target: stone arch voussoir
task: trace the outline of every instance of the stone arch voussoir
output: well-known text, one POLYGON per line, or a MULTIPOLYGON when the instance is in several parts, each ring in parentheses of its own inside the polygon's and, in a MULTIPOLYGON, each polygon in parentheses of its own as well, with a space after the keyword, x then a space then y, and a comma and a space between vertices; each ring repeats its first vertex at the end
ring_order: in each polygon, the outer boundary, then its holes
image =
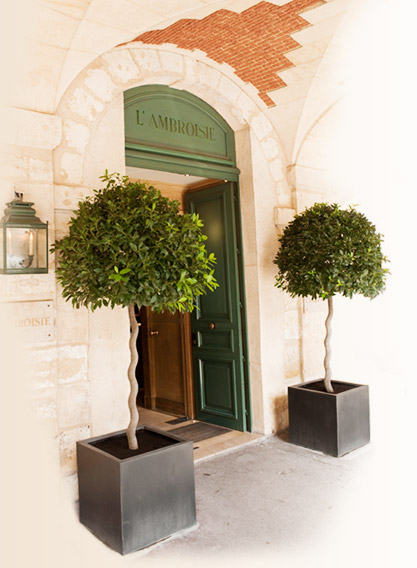
POLYGON ((266 106, 260 100, 254 87, 243 82, 227 64, 217 64, 201 52, 183 50, 170 45, 155 46, 130 44, 114 49, 98 57, 83 70, 66 90, 57 108, 57 115, 61 117, 63 125, 63 135, 61 143, 54 152, 54 183, 70 186, 82 186, 85 150, 89 142, 91 132, 105 111, 107 104, 130 87, 157 83, 188 90, 215 108, 235 130, 250 128, 259 143, 276 186, 277 204, 280 192, 286 188, 284 156, 280 139, 266 113, 266 106))

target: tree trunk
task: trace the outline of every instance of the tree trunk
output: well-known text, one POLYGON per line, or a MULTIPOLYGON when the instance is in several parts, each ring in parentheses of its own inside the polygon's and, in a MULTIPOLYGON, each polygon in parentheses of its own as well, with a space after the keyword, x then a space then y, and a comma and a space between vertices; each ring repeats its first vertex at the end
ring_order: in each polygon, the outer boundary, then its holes
POLYGON ((127 436, 129 449, 134 450, 138 449, 138 444, 136 436, 136 430, 139 419, 139 414, 136 401, 138 390, 138 384, 136 378, 135 372, 138 361, 138 355, 136 346, 136 342, 138 334, 138 327, 135 314, 134 304, 130 304, 128 307, 130 326, 131 330, 129 343, 131 359, 128 371, 128 377, 130 385, 130 392, 128 401, 130 416, 130 421, 126 432, 127 436))
POLYGON ((328 299, 328 314, 325 322, 326 330, 326 334, 324 343, 325 347, 325 353, 324 366, 325 370, 324 385, 327 392, 332 393, 334 392, 331 382, 332 374, 330 366, 331 352, 330 342, 332 334, 331 329, 331 323, 333 315, 333 301, 331 295, 328 299))

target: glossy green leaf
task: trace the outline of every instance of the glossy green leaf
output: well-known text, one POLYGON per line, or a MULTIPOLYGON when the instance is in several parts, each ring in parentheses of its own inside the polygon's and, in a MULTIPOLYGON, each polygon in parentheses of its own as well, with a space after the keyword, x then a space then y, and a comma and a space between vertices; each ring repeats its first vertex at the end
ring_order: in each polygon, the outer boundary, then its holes
POLYGON ((355 294, 360 294, 373 299, 385 289, 386 277, 389 272, 384 263, 389 262, 380 249, 384 238, 376 230, 375 226, 362 214, 353 207, 344 210, 337 204, 317 203, 312 207, 307 209, 296 217, 285 229, 279 240, 279 249, 274 261, 278 268, 275 285, 289 292, 292 297, 298 296, 325 299, 338 293, 350 298, 355 294))
POLYGON ((155 311, 170 310, 188 311, 194 309, 196 297, 219 286, 213 276, 214 255, 207 252, 204 243, 206 238, 201 231, 202 222, 196 215, 180 214, 178 201, 168 199, 152 186, 129 181, 129 177, 106 173, 101 178, 107 185, 103 188, 95 191, 93 195, 80 202, 69 224, 69 234, 55 243, 51 250, 59 253, 57 279, 61 283, 63 296, 71 301, 75 307, 88 306, 93 310, 104 305, 110 306, 136 304, 140 306, 151 306, 155 311))

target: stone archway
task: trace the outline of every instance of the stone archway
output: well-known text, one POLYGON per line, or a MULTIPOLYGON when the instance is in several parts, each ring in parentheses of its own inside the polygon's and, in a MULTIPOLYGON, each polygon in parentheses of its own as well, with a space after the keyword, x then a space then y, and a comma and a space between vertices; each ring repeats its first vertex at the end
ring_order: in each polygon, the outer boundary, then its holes
POLYGON ((227 65, 219 65, 201 55, 199 59, 193 53, 174 48, 154 48, 132 44, 111 51, 99 57, 80 73, 61 98, 56 114, 63 119, 63 140, 54 153, 54 183, 83 185, 83 167, 84 151, 89 143, 89 134, 104 113, 107 105, 126 89, 135 86, 157 83, 184 89, 201 98, 219 112, 235 131, 249 128, 260 145, 276 188, 277 198, 287 202, 289 197, 286 193, 283 153, 278 135, 265 112, 266 107, 259 100, 253 88, 239 79, 227 65))
MULTIPOLYGON (((234 128, 236 143, 237 165, 241 171, 241 197, 245 277, 247 290, 251 377, 251 387, 254 431, 269 432, 276 429, 274 400, 285 392, 284 322, 285 302, 273 287, 274 268, 272 264, 276 246, 276 233, 274 223, 274 207, 292 207, 292 196, 287 184, 280 141, 259 100, 228 66, 218 65, 201 55, 176 48, 139 46, 133 44, 117 48, 99 57, 83 70, 62 97, 56 113, 62 118, 63 133, 62 142, 54 151, 55 222, 58 237, 65 232, 69 217, 79 198, 92 193, 105 169, 124 172, 123 92, 130 87, 149 84, 162 84, 189 91, 213 107, 234 128)), ((90 384, 90 422, 93 435, 124 427, 127 414, 125 401, 127 389, 119 386, 125 372, 122 362, 127 360, 127 317, 122 310, 101 310, 73 317, 83 317, 88 328, 85 348, 89 352, 88 377, 90 384), (103 354, 103 341, 109 343, 110 358, 103 354), (108 391, 118 394, 108 398, 108 391)), ((57 304, 57 326, 60 322, 59 310, 69 309, 57 304)))

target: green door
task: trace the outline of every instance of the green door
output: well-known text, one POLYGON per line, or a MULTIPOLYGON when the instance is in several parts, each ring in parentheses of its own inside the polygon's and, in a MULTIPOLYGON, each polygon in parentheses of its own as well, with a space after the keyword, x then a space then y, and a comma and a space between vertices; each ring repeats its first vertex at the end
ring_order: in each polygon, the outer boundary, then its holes
POLYGON ((197 308, 192 315, 193 351, 193 360, 196 402, 196 419, 238 430, 245 431, 250 429, 248 409, 248 396, 246 374, 243 295, 241 288, 239 227, 236 183, 225 183, 224 184, 187 193, 185 199, 187 212, 197 212, 204 223, 203 231, 208 237, 206 243, 207 249, 215 254, 217 262, 215 269, 215 276, 220 285, 215 291, 199 297, 197 303, 197 308))

